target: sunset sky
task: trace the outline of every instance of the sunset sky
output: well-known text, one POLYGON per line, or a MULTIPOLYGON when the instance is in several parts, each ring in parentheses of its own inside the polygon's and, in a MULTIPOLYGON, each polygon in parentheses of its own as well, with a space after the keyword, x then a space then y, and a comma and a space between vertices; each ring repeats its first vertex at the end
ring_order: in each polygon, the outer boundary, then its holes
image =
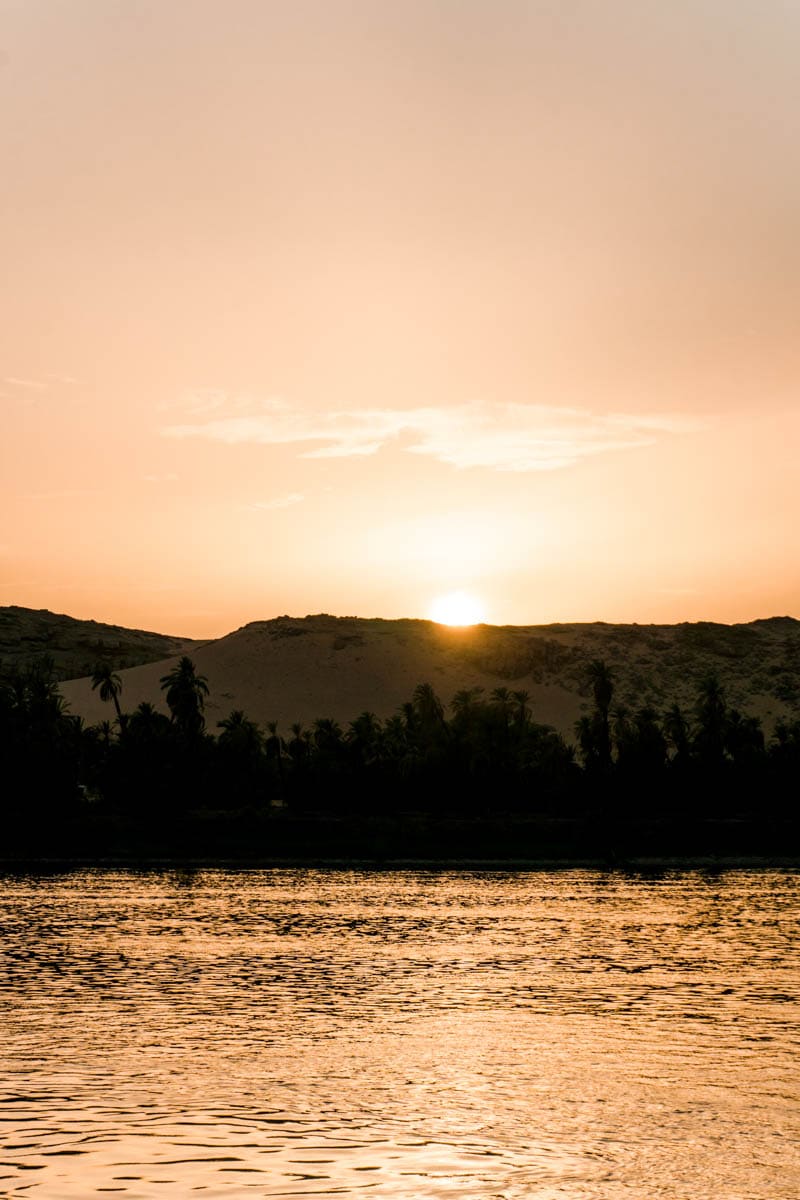
POLYGON ((489 622, 725 620, 800 613, 800 403, 800 3, 773 0, 0 0, 0 407, 0 601, 203 638, 286 612, 425 617, 439 594, 458 589, 480 597, 489 622))

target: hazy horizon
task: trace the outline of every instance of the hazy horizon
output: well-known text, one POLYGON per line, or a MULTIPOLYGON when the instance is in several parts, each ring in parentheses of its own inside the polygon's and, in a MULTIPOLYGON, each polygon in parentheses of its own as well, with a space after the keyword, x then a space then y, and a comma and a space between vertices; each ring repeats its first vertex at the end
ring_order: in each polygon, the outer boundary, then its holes
POLYGON ((663 7, 619 0, 564 6, 520 0, 391 4, 351 0, 175 4, 0 0, 0 141, 4 163, 0 375, 3 420, 0 602, 204 639, 286 612, 425 618, 438 595, 462 590, 479 599, 486 623, 742 621, 800 612, 796 459, 800 436, 798 377, 800 139, 800 9, 784 4, 698 0, 663 7))

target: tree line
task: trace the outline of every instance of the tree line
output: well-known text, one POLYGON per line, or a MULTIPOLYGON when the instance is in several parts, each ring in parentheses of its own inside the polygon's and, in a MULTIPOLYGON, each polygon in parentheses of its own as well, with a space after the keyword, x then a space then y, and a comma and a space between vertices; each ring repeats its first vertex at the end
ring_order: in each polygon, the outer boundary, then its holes
POLYGON ((431 813, 477 818, 502 814, 653 816, 795 816, 800 775, 800 721, 779 723, 768 740, 758 719, 730 707, 717 677, 701 680, 693 706, 629 709, 614 703, 614 673, 603 660, 593 661, 586 670, 592 709, 576 723, 574 746, 549 726, 535 721, 528 692, 499 687, 488 693, 478 688, 459 691, 446 707, 429 683, 421 683, 395 714, 384 720, 364 711, 345 726, 327 717, 280 732, 275 721, 262 728, 237 709, 208 730, 205 711, 209 683, 185 656, 160 680, 169 716, 145 701, 129 713, 122 707, 122 681, 109 665, 97 666, 92 684, 109 707, 109 719, 92 726, 68 712, 47 659, 13 676, 0 693, 0 753, 6 785, 6 822, 66 821, 89 810, 156 822, 178 814, 284 811, 304 815, 431 813))

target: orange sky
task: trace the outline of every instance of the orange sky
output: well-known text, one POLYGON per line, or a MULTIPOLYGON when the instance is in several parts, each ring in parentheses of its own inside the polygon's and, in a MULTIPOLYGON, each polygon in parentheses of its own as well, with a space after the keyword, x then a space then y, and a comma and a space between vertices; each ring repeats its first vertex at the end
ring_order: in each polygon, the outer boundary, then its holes
POLYGON ((800 365, 800 6, 777 0, 574 0, 291 0, 69 0, 0 0, 0 150, 1 156, 0 441, 0 601, 202 637, 285 612, 424 617, 436 595, 459 588, 480 595, 490 622, 738 620, 800 611, 797 382, 800 365))

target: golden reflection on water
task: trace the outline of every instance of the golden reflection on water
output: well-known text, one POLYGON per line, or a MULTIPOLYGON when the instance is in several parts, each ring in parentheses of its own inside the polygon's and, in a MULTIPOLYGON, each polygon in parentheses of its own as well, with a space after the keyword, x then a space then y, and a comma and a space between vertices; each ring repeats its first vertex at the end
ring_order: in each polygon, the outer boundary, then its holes
POLYGON ((800 1122, 797 1085, 800 876, 793 872, 678 873, 652 878, 578 871, 511 873, 276 871, 142 872, 94 871, 55 876, 6 876, 0 888, 0 1020, 3 1033, 0 1194, 68 1199, 110 1192, 135 1197, 200 1195, 562 1198, 573 1200, 774 1200, 800 1194, 800 1122))

